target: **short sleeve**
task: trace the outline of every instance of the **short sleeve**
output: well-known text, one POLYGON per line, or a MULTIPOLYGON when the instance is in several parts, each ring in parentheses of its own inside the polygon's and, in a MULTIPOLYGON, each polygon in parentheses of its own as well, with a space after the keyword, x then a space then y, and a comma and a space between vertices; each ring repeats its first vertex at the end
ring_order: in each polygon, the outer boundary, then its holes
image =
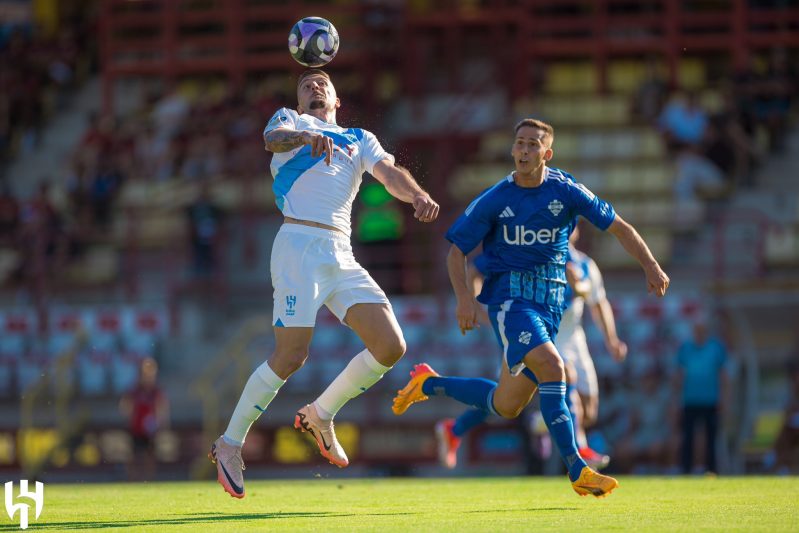
POLYGON ((453 224, 446 233, 445 238, 460 249, 467 256, 490 232, 496 215, 493 205, 485 192, 472 202, 465 211, 453 224))
POLYGON ((297 118, 298 116, 296 112, 287 108, 280 108, 272 117, 266 126, 263 132, 264 135, 276 129, 283 128, 296 129, 297 118))
POLYGON ((575 182, 569 182, 569 190, 575 211, 574 215, 581 215, 588 220, 595 226, 603 231, 607 229, 615 219, 616 214, 611 204, 601 199, 582 184, 575 182))
POLYGON ((366 130, 362 130, 363 134, 361 141, 361 154, 363 170, 372 174, 375 165, 380 161, 388 159, 393 163, 395 160, 394 156, 385 151, 374 134, 366 130))

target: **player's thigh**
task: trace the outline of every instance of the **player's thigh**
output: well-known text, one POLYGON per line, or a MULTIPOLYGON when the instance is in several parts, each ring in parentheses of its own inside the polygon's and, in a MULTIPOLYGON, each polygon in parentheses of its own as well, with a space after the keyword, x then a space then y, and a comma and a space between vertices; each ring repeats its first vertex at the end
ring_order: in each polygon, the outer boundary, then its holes
POLYGON ((527 404, 528 405, 537 389, 537 384, 524 374, 514 376, 511 374, 505 361, 503 361, 502 369, 500 375, 499 382, 494 392, 493 401, 493 405, 498 414, 506 418, 516 418, 527 404))
POLYGON ((386 366, 393 366, 402 356, 405 352, 406 346, 400 327, 390 305, 386 303, 359 303, 351 306, 347 309, 344 321, 361 339, 377 361, 386 366))
POLYGON ((314 328, 310 327, 274 327, 275 341, 275 349, 268 361, 270 367, 281 379, 286 379, 303 365, 308 356, 310 343, 312 339, 314 328))

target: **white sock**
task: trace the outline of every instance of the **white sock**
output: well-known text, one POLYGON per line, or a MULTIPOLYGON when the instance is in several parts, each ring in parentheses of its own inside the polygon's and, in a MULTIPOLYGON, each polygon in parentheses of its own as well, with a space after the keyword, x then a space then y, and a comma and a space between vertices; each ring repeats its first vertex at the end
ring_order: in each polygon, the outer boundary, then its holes
POLYGON ((248 380, 237 404, 223 437, 228 444, 242 446, 249 429, 253 423, 265 410, 285 381, 273 372, 266 361, 256 369, 248 380))
POLYGON ((324 419, 332 419, 345 403, 361 394, 377 382, 391 368, 381 365, 368 350, 363 350, 354 357, 345 368, 318 398, 314 403, 319 416, 324 419))

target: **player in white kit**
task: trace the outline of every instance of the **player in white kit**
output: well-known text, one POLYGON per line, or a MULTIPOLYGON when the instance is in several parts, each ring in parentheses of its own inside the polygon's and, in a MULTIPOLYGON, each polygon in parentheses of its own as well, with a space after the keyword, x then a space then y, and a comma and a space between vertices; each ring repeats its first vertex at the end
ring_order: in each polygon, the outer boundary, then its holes
POLYGON ((277 204, 284 216, 284 221, 274 241, 271 258, 271 271, 274 294, 273 322, 276 342, 274 353, 249 378, 224 434, 215 441, 209 455, 217 465, 218 481, 232 497, 244 498, 241 449, 250 426, 265 410, 287 378, 301 367, 307 358, 318 309, 324 304, 360 337, 365 346, 314 402, 298 409, 293 427, 310 433, 315 439, 323 456, 338 467, 347 467, 348 457, 336 439, 332 419, 343 405, 369 388, 403 356, 406 345, 388 298, 368 273, 354 258, 350 241, 352 204, 360 186, 363 172, 371 173, 397 199, 413 205, 415 217, 422 222, 432 222, 438 217, 439 206, 416 182, 407 170, 396 165, 393 156, 385 151, 371 132, 357 128, 345 128, 336 124, 336 111, 341 105, 330 77, 323 70, 309 69, 300 76, 297 90, 298 110, 283 108, 275 113, 264 130, 265 149, 273 153, 271 167, 277 204))
POLYGON ((575 388, 571 401, 575 428, 575 438, 581 456, 596 468, 601 468, 607 465, 609 458, 592 450, 588 445, 585 429, 595 423, 598 411, 598 385, 596 372, 582 325, 582 319, 585 306, 587 304, 594 320, 602 332, 608 352, 618 362, 624 361, 627 353, 627 345, 618 338, 612 309, 605 292, 603 278, 595 262, 585 254, 575 248, 574 244, 579 237, 579 231, 576 227, 570 237, 569 250, 570 261, 574 266, 573 270, 581 287, 579 296, 575 294, 563 313, 557 335, 554 342, 557 349, 564 359, 569 385, 575 388))

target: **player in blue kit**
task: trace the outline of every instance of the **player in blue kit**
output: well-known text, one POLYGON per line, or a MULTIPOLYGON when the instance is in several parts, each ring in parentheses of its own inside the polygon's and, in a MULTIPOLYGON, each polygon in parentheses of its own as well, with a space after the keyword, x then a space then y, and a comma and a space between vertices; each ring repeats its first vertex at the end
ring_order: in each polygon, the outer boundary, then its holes
POLYGON ((515 418, 530 401, 537 389, 541 395, 541 413, 567 467, 574 490, 581 495, 606 496, 619 485, 614 478, 596 473, 587 466, 577 449, 571 417, 565 401, 566 381, 563 361, 553 343, 562 313, 567 282, 565 268, 569 237, 577 216, 581 215, 600 229, 610 231, 643 268, 649 291, 660 297, 664 295, 670 281, 636 230, 616 214, 611 205, 600 199, 566 173, 545 164, 552 158, 553 128, 535 119, 525 119, 518 124, 511 152, 517 170, 476 198, 445 235, 452 244, 447 259, 448 272, 457 300, 456 315, 461 332, 475 328, 478 302, 487 305, 491 322, 503 345, 504 364, 499 382, 478 378, 442 377, 426 364, 416 365, 407 384, 394 399, 393 412, 400 416, 414 403, 426 400, 431 396, 445 396, 507 418, 515 418), (477 301, 467 281, 465 256, 482 242, 488 275, 477 301))

